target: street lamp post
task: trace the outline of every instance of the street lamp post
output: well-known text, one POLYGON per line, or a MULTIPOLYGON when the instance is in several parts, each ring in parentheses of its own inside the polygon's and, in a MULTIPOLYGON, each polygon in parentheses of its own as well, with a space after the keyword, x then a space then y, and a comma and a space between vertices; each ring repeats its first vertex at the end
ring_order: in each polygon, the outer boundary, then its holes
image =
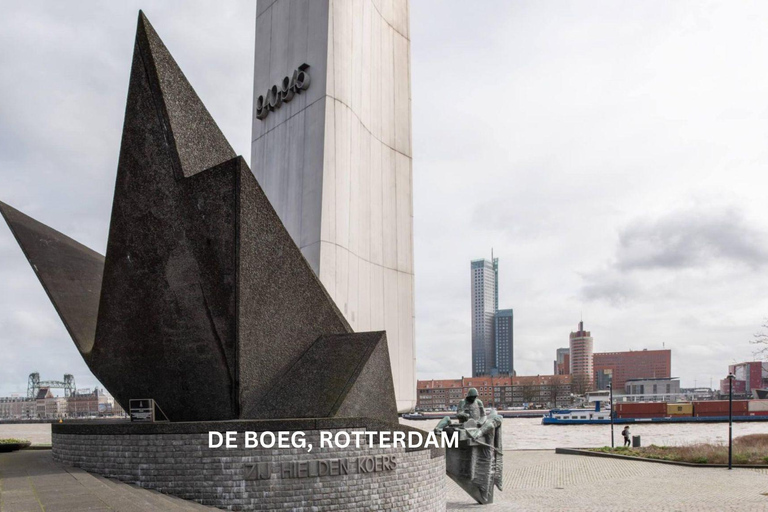
POLYGON ((608 385, 610 397, 609 399, 610 403, 610 413, 611 435, 611 447, 614 448, 614 419, 613 398, 613 394, 612 383, 608 385))
POLYGON ((733 380, 735 379, 735 375, 733 373, 729 373, 727 377, 729 384, 729 437, 728 460, 728 469, 731 470, 732 466, 733 430, 733 380))

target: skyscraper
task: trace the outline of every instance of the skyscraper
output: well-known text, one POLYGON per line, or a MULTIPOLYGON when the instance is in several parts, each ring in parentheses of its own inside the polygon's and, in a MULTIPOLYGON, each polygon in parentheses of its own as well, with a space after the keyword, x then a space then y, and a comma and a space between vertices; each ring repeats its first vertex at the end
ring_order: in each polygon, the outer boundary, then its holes
POLYGON ((574 377, 576 386, 574 392, 581 393, 590 389, 593 377, 593 339, 590 332, 583 329, 583 321, 579 321, 577 332, 571 332, 569 337, 570 345, 570 373, 574 377))
POLYGON ((496 311, 494 329, 495 361, 498 374, 514 376, 513 339, 513 309, 505 309, 496 311))
POLYGON ((386 330, 399 411, 410 410, 416 403, 414 332, 414 298, 409 0, 378 2, 272 0, 257 2, 255 46, 254 103, 251 168, 292 238, 355 332, 386 330))
POLYGON ((496 368, 494 340, 494 320, 498 307, 498 258, 492 258, 492 260, 482 259, 471 261, 471 267, 472 337, 471 343, 472 349, 472 376, 490 375, 492 369, 496 368))
POLYGON ((556 359, 554 362, 554 375, 565 375, 570 374, 570 348, 558 348, 556 352, 556 359))

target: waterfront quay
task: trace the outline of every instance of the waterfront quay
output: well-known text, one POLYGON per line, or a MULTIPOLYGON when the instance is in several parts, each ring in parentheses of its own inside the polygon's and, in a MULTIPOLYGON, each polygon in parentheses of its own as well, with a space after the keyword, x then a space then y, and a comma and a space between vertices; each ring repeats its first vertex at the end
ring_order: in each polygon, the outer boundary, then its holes
MULTIPOLYGON (((504 464, 504 492, 496 492, 494 504, 483 507, 483 511, 555 511, 582 512, 701 511, 768 511, 768 470, 695 468, 638 461, 555 454, 551 451, 523 451, 505 451, 504 464)), ((449 481, 448 489, 447 510, 477 510, 475 505, 468 503, 457 486, 449 481)))
MULTIPOLYGON (((768 470, 694 468, 636 461, 556 454, 552 451, 516 450, 504 452, 504 492, 496 491, 494 504, 480 507, 447 477, 447 510, 520 511, 743 511, 768 511, 768 470)), ((153 491, 90 474, 79 469, 55 464, 52 460, 50 450, 29 450, 19 452, 0 454, 0 512, 59 512, 100 511, 134 512, 216 510, 153 491)))

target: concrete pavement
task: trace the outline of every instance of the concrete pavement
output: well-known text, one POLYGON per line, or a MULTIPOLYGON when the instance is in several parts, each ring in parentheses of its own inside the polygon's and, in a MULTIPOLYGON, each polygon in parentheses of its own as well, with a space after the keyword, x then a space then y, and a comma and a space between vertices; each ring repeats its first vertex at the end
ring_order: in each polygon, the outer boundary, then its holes
MULTIPOLYGON (((511 511, 608 511, 614 512, 667 511, 768 511, 768 470, 692 468, 652 463, 571 455, 559 455, 551 451, 505 451, 504 493, 496 491, 494 504, 482 508, 482 512, 511 511)), ((448 487, 448 510, 479 510, 466 499, 466 494, 450 480, 448 487)))
MULTIPOLYGON (((641 462, 569 455, 557 455, 551 451, 507 451, 505 455, 504 492, 496 492, 495 504, 479 507, 449 479, 447 502, 447 510, 518 511, 609 511, 613 512, 646 511, 768 511, 768 470, 690 468, 641 462)), ((90 474, 78 469, 53 464, 48 450, 0 454, 0 512, 41 512, 110 511, 140 512, 214 510, 203 506, 156 492, 90 474)))
POLYGON ((111 480, 74 468, 59 466, 52 461, 50 449, 0 454, 0 512, 70 512, 93 511, 148 512, 212 510, 207 507, 149 490, 111 480))

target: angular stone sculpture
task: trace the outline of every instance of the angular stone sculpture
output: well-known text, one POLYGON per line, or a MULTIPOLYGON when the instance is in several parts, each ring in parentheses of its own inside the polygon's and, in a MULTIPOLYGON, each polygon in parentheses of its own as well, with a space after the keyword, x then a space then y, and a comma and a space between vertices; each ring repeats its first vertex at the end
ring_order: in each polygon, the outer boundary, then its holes
POLYGON ((105 257, 49 227, 33 219, 0 201, 0 212, 6 221, 57 311, 70 335, 82 353, 89 351, 95 337, 96 323, 105 257))
POLYGON ((306 352, 285 374, 265 396, 258 407, 254 417, 265 418, 279 417, 296 418, 329 417, 335 416, 356 417, 396 417, 397 411, 387 395, 379 396, 378 390, 387 387, 391 378, 385 371, 390 365, 385 333, 381 332, 332 335, 319 337, 306 352))
POLYGON ((389 421, 396 420, 396 406, 385 333, 354 333, 296 246, 243 159, 236 155, 145 16, 140 13, 132 66, 106 258, 0 202, 0 209, 92 372, 123 406, 132 398, 153 398, 172 421, 190 421, 263 418, 363 416, 389 421))

